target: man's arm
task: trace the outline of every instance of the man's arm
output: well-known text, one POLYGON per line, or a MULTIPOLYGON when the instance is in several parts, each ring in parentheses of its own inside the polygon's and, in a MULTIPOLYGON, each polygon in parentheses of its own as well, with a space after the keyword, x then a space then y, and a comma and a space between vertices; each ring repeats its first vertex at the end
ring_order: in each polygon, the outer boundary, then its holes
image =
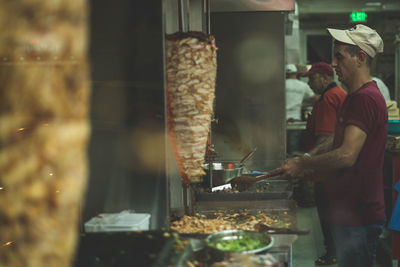
POLYGON ((311 96, 304 99, 303 98, 302 106, 313 106, 315 102, 319 100, 320 99, 320 95, 316 94, 315 94, 311 95, 311 96))
POLYGON ((358 127, 353 125, 348 125, 345 130, 344 139, 342 145, 338 148, 311 158, 304 157, 302 158, 294 158, 281 167, 283 171, 283 177, 290 176, 292 177, 301 175, 304 171, 327 172, 332 172, 341 169, 348 168, 354 165, 365 142, 367 135, 365 132, 358 127))
POLYGON ((331 150, 333 142, 333 138, 334 134, 333 133, 329 136, 319 136, 314 146, 308 153, 313 156, 316 155, 320 154, 325 153, 331 150))

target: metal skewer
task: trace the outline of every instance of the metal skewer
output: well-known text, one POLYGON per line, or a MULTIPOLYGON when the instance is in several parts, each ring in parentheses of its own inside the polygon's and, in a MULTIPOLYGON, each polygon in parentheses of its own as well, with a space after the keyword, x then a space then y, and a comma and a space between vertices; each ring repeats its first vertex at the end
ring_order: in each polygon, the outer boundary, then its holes
POLYGON ((179 31, 182 32, 187 32, 189 29, 189 0, 178 0, 178 13, 179 27, 179 31))
POLYGON ((205 0, 205 12, 206 28, 206 32, 208 35, 211 34, 210 27, 210 0, 205 0))

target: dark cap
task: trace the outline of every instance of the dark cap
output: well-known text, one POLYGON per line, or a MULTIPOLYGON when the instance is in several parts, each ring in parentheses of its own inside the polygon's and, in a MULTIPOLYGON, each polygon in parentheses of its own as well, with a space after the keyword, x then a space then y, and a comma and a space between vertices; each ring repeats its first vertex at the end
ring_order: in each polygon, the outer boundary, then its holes
POLYGON ((324 62, 316 62, 318 63, 313 63, 312 66, 309 71, 308 71, 302 75, 304 77, 309 76, 315 73, 325 74, 329 76, 333 76, 334 74, 333 68, 328 64, 324 62))

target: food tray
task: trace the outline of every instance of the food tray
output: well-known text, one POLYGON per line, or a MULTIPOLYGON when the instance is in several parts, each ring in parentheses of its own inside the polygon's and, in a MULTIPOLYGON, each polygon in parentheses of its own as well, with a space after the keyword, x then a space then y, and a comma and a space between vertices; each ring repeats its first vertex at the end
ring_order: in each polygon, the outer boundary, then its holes
POLYGON ((279 222, 271 227, 290 229, 290 230, 297 231, 296 210, 296 202, 293 200, 272 200, 264 201, 262 200, 256 201, 235 201, 231 202, 225 201, 209 201, 197 202, 195 208, 196 212, 200 214, 204 215, 208 218, 213 218, 216 212, 223 212, 228 214, 239 213, 245 211, 255 215, 260 211, 265 213, 276 218, 279 222))
POLYGON ((270 249, 273 245, 274 238, 267 234, 253 231, 237 230, 227 230, 214 233, 209 235, 205 240, 207 247, 211 253, 216 253, 225 257, 234 254, 251 254, 262 253, 270 249), (244 240, 258 243, 255 247, 249 248, 243 243, 239 246, 238 242, 243 242, 244 240), (229 247, 218 247, 218 242, 220 245, 227 242, 231 244, 229 247), (232 241, 236 243, 235 247, 232 247, 232 241))
POLYGON ((197 192, 195 195, 196 201, 230 201, 253 200, 263 200, 286 199, 291 199, 293 192, 293 188, 291 183, 289 180, 277 179, 272 180, 266 180, 260 181, 255 184, 246 191, 242 192, 233 192, 219 191, 211 193, 207 192, 197 192))

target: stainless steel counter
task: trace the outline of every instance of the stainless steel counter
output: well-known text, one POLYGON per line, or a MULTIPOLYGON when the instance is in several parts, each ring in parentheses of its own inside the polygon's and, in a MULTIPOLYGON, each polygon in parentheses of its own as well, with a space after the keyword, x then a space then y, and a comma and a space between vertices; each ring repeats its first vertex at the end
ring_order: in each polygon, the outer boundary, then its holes
POLYGON ((269 179, 267 180, 259 181, 247 190, 243 192, 218 191, 214 192, 197 192, 195 197, 197 202, 206 201, 232 201, 255 200, 263 200, 290 199, 293 193, 293 188, 291 183, 289 180, 281 179, 269 179))
POLYGON ((286 130, 305 130, 306 128, 306 121, 297 121, 295 122, 287 122, 286 126, 286 130))

